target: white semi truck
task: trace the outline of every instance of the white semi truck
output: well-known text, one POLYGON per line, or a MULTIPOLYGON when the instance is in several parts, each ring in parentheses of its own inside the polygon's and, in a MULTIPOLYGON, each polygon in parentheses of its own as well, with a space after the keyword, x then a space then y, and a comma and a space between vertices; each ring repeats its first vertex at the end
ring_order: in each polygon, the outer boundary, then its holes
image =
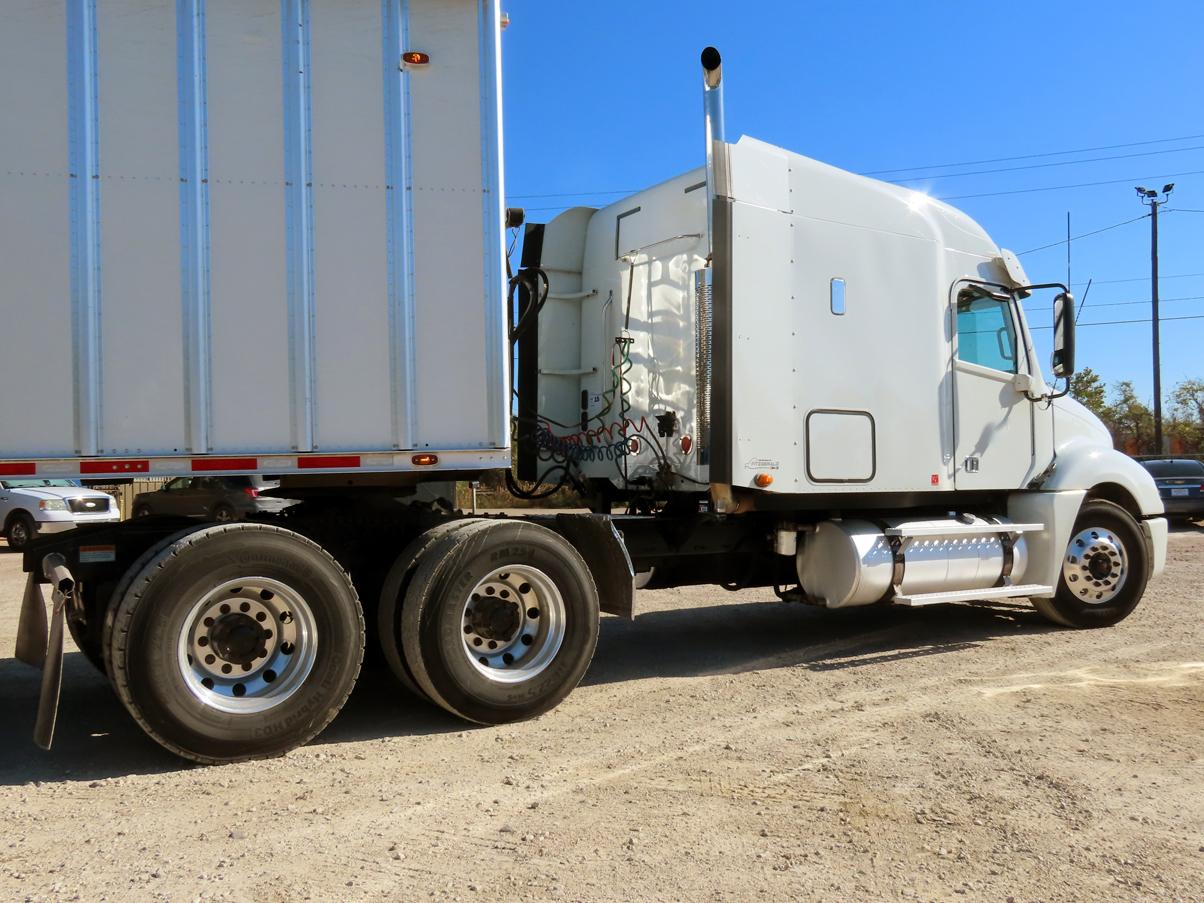
POLYGON ((964 214, 925 195, 849 173, 752 139, 725 140, 719 53, 703 52, 707 165, 601 209, 573 208, 546 224, 526 224, 521 265, 509 274, 504 231, 521 217, 504 207, 499 70, 503 20, 494 0, 47 0, 5 6, 0 29, 0 281, 0 478, 107 479, 204 474, 268 475, 301 504, 248 522, 216 525, 152 517, 34 539, 23 554, 27 580, 17 654, 44 669, 36 741, 52 740, 66 626, 147 734, 179 755, 208 764, 277 755, 311 739, 335 716, 356 682, 366 643, 376 643, 404 688, 470 721, 494 725, 551 710, 583 677, 595 649, 601 611, 631 617, 635 573, 660 583, 772 588, 781 599, 832 608, 1026 598, 1051 621, 1072 627, 1112 626, 1130 613, 1165 560, 1166 524, 1155 484, 1059 386, 1074 370, 1074 305, 1065 285, 1031 285, 1017 260, 964 214), (567 483, 584 493, 592 512, 491 518, 469 516, 437 501, 432 486, 503 469, 517 493, 538 498, 567 483), (1020 299, 1052 289, 1056 351, 1048 378, 1036 357, 1020 299), (52 345, 69 350, 69 366, 46 366, 52 345))

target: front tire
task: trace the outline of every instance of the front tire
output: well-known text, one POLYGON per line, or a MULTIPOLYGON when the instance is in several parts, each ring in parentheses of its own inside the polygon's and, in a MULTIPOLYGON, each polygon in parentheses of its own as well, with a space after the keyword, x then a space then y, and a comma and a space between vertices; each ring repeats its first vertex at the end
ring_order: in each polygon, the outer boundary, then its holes
POLYGON ((1102 500, 1088 500, 1081 508, 1063 558, 1056 596, 1051 599, 1033 599, 1035 606, 1047 619, 1064 626, 1079 628, 1094 628, 1111 626, 1121 621, 1135 609, 1145 590, 1150 574, 1151 564, 1150 555, 1140 525, 1127 511, 1114 503, 1102 500))
POLYGON ((488 521, 474 523, 443 538, 427 549, 407 589, 402 615, 402 649, 415 681, 434 702, 464 719, 483 724, 502 724, 534 717, 555 707, 577 686, 592 660, 599 633, 599 600, 596 586, 586 563, 572 545, 550 529, 524 522, 488 521))
POLYGON ((125 706, 145 730, 164 747, 182 757, 209 765, 280 755, 311 740, 334 718, 352 689, 362 661, 365 629, 358 598, 348 576, 322 548, 295 533, 267 525, 238 524, 203 528, 176 539, 147 561, 130 583, 113 616, 108 664, 114 687, 125 706))

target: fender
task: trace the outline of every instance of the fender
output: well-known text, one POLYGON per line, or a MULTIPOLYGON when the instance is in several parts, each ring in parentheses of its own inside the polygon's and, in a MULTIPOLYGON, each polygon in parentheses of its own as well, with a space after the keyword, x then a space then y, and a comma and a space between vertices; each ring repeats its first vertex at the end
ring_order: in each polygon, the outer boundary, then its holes
POLYGON ((1090 490, 1103 484, 1116 484, 1131 495, 1139 510, 1142 518, 1161 517, 1165 511, 1154 480, 1144 468, 1130 457, 1110 447, 1103 446, 1090 438, 1076 436, 1058 445, 1053 473, 1039 487, 1042 491, 1090 490))

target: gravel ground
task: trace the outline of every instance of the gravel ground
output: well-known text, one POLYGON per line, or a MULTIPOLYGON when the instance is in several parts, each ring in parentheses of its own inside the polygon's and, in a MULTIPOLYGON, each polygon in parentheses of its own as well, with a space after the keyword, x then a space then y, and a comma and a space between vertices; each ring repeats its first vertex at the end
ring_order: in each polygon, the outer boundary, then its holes
MULTIPOLYGON (((471 728, 405 695, 383 674, 366 672, 345 711, 316 742, 279 760, 218 768, 190 767, 162 752, 138 731, 104 681, 76 651, 69 654, 56 747, 44 754, 30 743, 39 675, 11 658, 0 658, 0 823, 0 898, 16 900, 159 900, 633 899, 1204 900, 1204 529, 1171 536, 1169 565, 1133 616, 1113 630, 1074 632, 1048 627, 1029 607, 992 605, 826 612, 777 603, 769 592, 695 588, 641 593, 635 623, 606 618, 597 657, 583 685, 557 710, 532 722, 503 728, 471 728)), ((18 557, 0 550, 0 654, 11 655, 22 583, 18 557)))

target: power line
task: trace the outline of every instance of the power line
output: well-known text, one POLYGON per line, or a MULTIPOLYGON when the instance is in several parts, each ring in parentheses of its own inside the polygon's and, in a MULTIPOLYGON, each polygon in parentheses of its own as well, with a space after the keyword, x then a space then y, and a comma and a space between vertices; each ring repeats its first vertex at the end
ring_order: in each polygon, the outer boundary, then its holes
MULTIPOLYGON (((923 174, 904 178, 884 180, 892 184, 902 184, 911 182, 989 174, 994 174, 1053 167, 1082 164, 1198 150, 1204 150, 1204 144, 1186 147, 1089 158, 982 170, 974 170, 952 173, 923 174)), ((634 193, 640 189, 573 192, 544 194, 510 195, 513 200, 587 197, 609 195, 625 195, 634 193)), ((875 173, 860 173, 869 176, 875 173)), ((1057 153, 1073 153, 1069 151, 1057 153)))
POLYGON ((1149 175, 1141 177, 1136 177, 1080 183, 1049 186, 993 192, 971 194, 956 196, 934 196, 938 200, 946 201, 1000 196, 1063 190, 1117 184, 1125 184, 1136 181, 1150 180, 1204 174, 1204 170, 1149 175))
MULTIPOLYGON (((1147 274, 1140 277, 1135 277, 1119 278, 1107 280, 1092 280, 1097 284, 1114 284, 1140 281, 1145 283, 1149 278, 1147 274)), ((1168 275, 1160 275, 1160 280, 1195 277, 1204 276, 1204 272, 1168 275)), ((1074 285, 1085 285, 1087 282, 1081 282, 1074 285)))
POLYGON ((1198 150, 1204 149, 1204 145, 1184 147, 1119 155, 1113 155, 1075 160, 1061 161, 991 169, 966 171, 953 173, 922 175, 892 180, 885 180, 895 184, 909 182, 1009 172, 1107 161, 1198 150))
POLYGON ((1136 142, 1030 154, 980 160, 906 167, 865 172, 864 175, 878 175, 923 169, 933 169, 986 164, 1064 155, 1117 149, 1163 143, 1204 138, 1204 135, 1190 135, 1171 138, 1152 139, 1136 142))
POLYGON ((633 194, 642 189, 590 191, 544 194, 508 195, 508 198, 512 200, 527 199, 532 199, 580 197, 610 195, 624 195, 633 194))
MULTIPOLYGON (((1142 299, 1142 300, 1111 302, 1093 304, 1093 309, 1105 307, 1120 306, 1147 305, 1151 303, 1151 299, 1142 299)), ((1197 296, 1186 296, 1174 298, 1162 298, 1160 303, 1176 302, 1195 301, 1204 300, 1204 295, 1197 296)))
MULTIPOLYGON (((1093 309, 1102 307, 1125 306, 1148 305, 1151 303, 1151 299, 1147 299, 1096 303, 1092 305, 1093 309)), ((1198 295, 1196 296, 1184 296, 1172 298, 1165 298, 1161 299, 1161 303, 1196 301, 1204 300, 1204 295, 1198 295)), ((1144 281, 1149 281, 1147 276, 1144 281)))
MULTIPOLYGON (((936 169, 1007 162, 1073 154, 1145 146, 1204 138, 1204 134, 1199 134, 1109 145, 1037 153, 952 163, 927 164, 907 167, 862 172, 861 175, 872 176, 919 170, 936 169)), ((642 189, 605 190, 538 194, 509 195, 513 200, 632 194, 642 189)), ((1094 162, 1101 160, 1121 159, 1129 157, 1202 149, 1204 145, 1185 148, 1174 148, 1141 154, 1119 155, 1079 161, 1060 161, 1053 163, 986 171, 983 172, 1002 172, 1047 166, 1067 165, 1080 162, 1094 162)), ((983 173, 953 173, 944 175, 918 176, 894 180, 895 183, 930 178, 940 178, 983 173)), ((556 208, 531 208, 536 209, 560 209, 556 208)))
POLYGON ((1092 236, 1133 223, 1150 216, 1149 213, 1121 222, 1079 235, 1034 248, 1019 252, 1017 256, 1021 256, 1027 254, 1067 244, 1069 242, 1092 236))
MULTIPOLYGON (((1086 323, 1077 323, 1078 327, 1104 326, 1134 324, 1148 324, 1152 323, 1152 318, 1137 319, 1110 321, 1102 321, 1086 323)), ((1167 317, 1159 317, 1162 322, 1185 320, 1193 320, 1204 319, 1204 315, 1183 315, 1185 316, 1167 317)), ((1029 326, 1030 331, 1041 330, 1049 330, 1055 328, 1052 326, 1029 326)))
MULTIPOLYGON (((1204 174, 1204 170, 1195 170, 1098 181, 1047 186, 951 196, 932 195, 935 200, 948 201, 1066 190, 1144 181, 1204 174)), ((526 209, 532 212, 541 212, 567 209, 563 206, 532 207, 526 209)), ((1202 212, 1183 208, 1178 208, 1188 212, 1202 212)))

